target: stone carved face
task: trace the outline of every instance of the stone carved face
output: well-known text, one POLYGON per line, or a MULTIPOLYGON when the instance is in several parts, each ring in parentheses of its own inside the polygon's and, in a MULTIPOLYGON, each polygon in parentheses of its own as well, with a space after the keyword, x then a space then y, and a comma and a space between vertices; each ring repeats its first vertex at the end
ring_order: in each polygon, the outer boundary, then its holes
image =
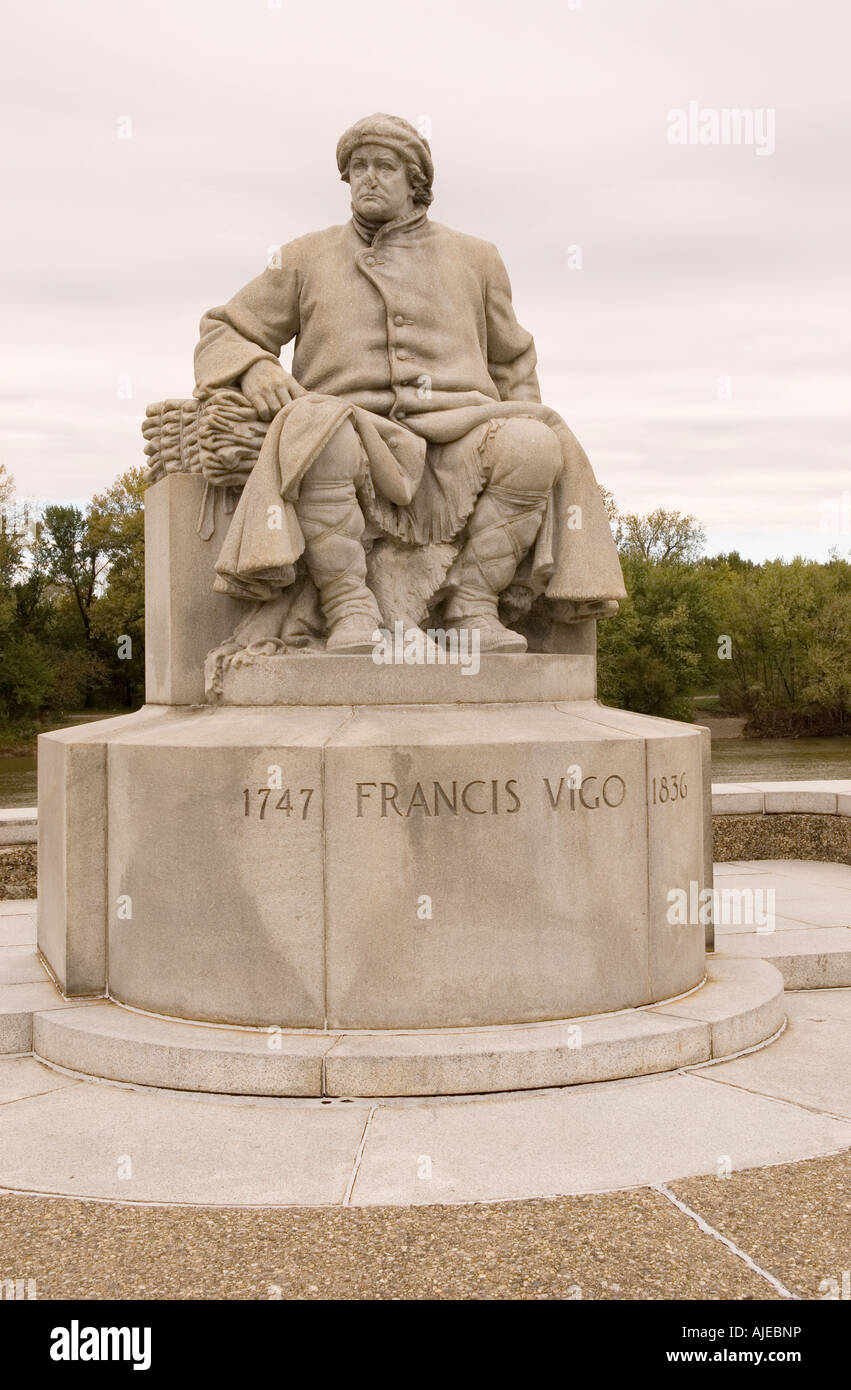
POLYGON ((405 162, 399 154, 391 148, 377 144, 364 144, 353 150, 349 165, 349 177, 353 209, 362 218, 371 222, 387 222, 404 215, 414 209, 413 193, 405 162))

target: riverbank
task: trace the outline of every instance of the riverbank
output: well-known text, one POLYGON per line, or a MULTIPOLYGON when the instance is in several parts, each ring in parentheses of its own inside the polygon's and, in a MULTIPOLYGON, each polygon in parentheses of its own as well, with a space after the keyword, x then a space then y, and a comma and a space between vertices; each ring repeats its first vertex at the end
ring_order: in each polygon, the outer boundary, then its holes
POLYGON ((38 735, 60 729, 87 722, 93 722, 103 719, 129 713, 130 709, 113 707, 101 710, 85 710, 59 715, 43 722, 0 727, 0 759, 36 757, 38 735))
POLYGON ((713 739, 741 739, 745 738, 744 731, 747 721, 746 717, 720 715, 698 710, 694 714, 693 722, 709 729, 713 739))

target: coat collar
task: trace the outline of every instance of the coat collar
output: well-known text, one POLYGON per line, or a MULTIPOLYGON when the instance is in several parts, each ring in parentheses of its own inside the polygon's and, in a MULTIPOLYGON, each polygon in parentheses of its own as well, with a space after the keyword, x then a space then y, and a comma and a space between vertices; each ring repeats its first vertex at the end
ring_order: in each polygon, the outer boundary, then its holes
POLYGON ((351 222, 359 237, 369 245, 375 245, 394 232, 410 232, 422 226, 427 219, 427 208, 422 205, 416 205, 412 212, 402 217, 383 223, 373 223, 365 220, 353 211, 351 222))

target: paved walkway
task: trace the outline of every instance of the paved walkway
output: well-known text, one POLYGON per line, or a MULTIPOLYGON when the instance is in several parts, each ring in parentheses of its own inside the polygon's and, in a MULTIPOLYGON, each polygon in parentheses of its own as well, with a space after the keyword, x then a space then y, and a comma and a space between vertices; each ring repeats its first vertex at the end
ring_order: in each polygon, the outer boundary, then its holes
POLYGON ((727 900, 727 920, 716 927, 716 948, 722 954, 755 956, 771 961, 782 973, 787 990, 851 986, 851 866, 845 864, 787 860, 774 860, 715 864, 715 884, 719 908, 724 908, 725 890, 745 891, 745 898, 727 900), (745 919, 754 904, 758 915, 770 909, 771 932, 758 930, 756 924, 745 919))
POLYGON ((126 1206, 8 1195, 0 1198, 0 1278, 33 1279, 39 1299, 92 1298, 283 1299, 710 1299, 787 1300, 848 1296, 851 1159, 845 1156, 676 1183, 666 1192, 645 1188, 619 1193, 500 1204, 401 1208, 243 1209, 126 1206))

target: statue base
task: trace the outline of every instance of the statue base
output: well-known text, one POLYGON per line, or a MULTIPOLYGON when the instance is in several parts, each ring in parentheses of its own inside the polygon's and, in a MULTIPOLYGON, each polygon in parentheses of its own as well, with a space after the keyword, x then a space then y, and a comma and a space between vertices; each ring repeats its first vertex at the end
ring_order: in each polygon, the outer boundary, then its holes
POLYGON ((709 748, 706 730, 579 701, 457 705, 145 707, 140 713, 41 736, 39 949, 67 996, 100 995, 137 1011, 196 1022, 289 1030, 423 1030, 527 1025, 653 1005, 696 988, 704 978, 705 929, 693 909, 712 876, 703 764, 709 748), (671 906, 674 889, 690 907, 688 923, 671 906))

